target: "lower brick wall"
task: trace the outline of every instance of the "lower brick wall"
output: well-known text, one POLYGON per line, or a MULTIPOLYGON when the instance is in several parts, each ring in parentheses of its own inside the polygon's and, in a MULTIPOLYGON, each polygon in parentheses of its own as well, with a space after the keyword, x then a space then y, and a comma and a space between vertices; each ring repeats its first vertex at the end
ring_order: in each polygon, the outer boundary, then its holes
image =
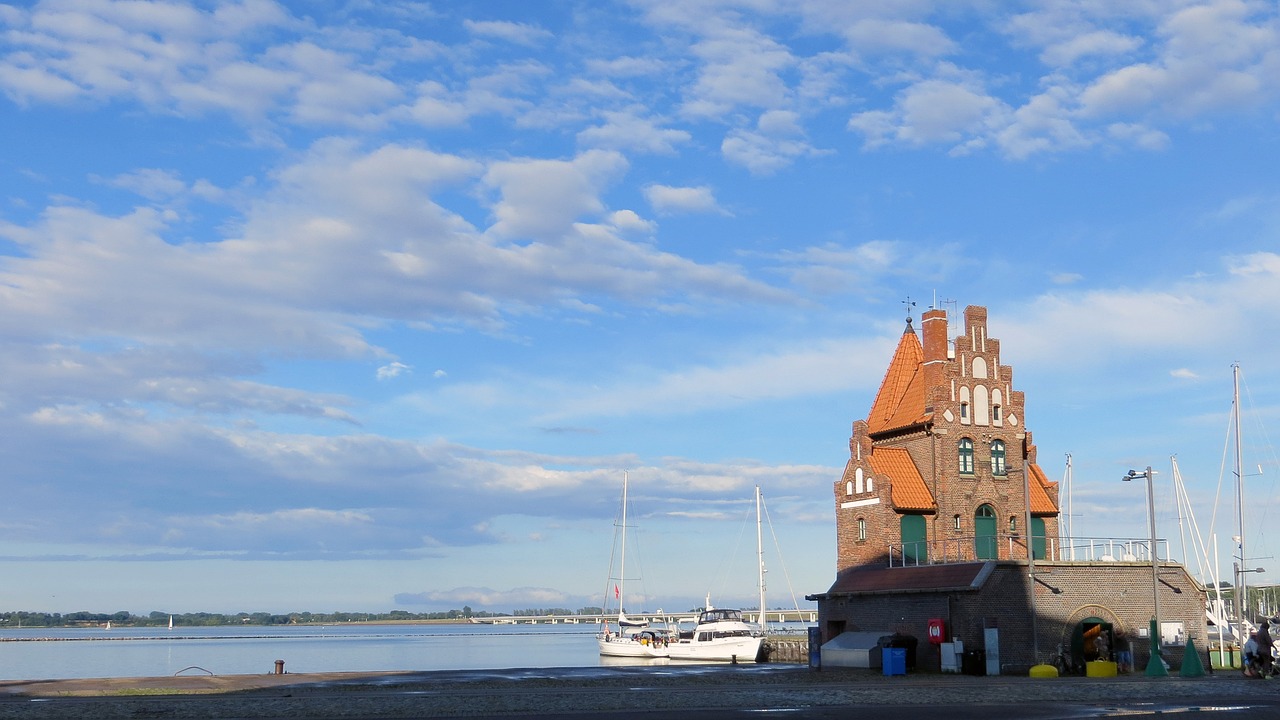
MULTIPOLYGON (((1026 562, 999 562, 980 589, 948 592, 920 591, 822 596, 819 600, 819 620, 824 642, 844 631, 880 631, 917 637, 916 667, 939 670, 941 659, 938 648, 926 642, 929 619, 940 618, 946 622, 948 638, 961 639, 967 649, 984 648, 984 628, 998 627, 1000 661, 1006 672, 1024 674, 1031 665, 1050 661, 1061 645, 1070 652, 1073 631, 1087 618, 1098 618, 1129 635, 1136 670, 1144 668, 1151 653, 1147 633, 1153 610, 1153 581, 1151 565, 1139 563, 1036 562, 1034 613, 1028 591, 1031 580, 1026 562)), ((1159 567, 1160 619, 1164 622, 1181 622, 1198 652, 1204 654, 1209 639, 1205 613, 1205 593, 1180 564, 1168 563, 1159 567)), ((1164 658, 1175 669, 1180 667, 1184 646, 1165 646, 1164 658)))

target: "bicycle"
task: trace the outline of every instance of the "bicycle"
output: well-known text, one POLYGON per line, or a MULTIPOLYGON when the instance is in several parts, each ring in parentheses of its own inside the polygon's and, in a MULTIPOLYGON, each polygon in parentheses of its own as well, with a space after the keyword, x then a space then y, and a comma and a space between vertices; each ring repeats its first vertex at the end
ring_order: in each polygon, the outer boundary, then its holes
POLYGON ((1063 645, 1059 644, 1057 648, 1057 653, 1051 660, 1050 664, 1056 668, 1060 676, 1069 674, 1073 672, 1074 666, 1069 654, 1065 649, 1063 645))

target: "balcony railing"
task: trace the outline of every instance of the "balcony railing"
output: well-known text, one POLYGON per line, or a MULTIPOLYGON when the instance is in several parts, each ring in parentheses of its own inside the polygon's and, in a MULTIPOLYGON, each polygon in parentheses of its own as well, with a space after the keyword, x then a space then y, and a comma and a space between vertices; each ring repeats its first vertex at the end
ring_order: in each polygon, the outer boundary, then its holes
MULTIPOLYGON (((1018 534, 1000 534, 991 536, 957 536, 939 540, 892 544, 888 546, 888 562, 890 567, 903 567, 946 564, 992 560, 1027 560, 1026 537, 1018 534)), ((1147 539, 1123 538, 1068 538, 1053 536, 1033 538, 1036 560, 1059 562, 1151 562, 1151 541, 1147 539)), ((1157 559, 1168 559, 1168 544, 1166 540, 1157 540, 1157 559)))

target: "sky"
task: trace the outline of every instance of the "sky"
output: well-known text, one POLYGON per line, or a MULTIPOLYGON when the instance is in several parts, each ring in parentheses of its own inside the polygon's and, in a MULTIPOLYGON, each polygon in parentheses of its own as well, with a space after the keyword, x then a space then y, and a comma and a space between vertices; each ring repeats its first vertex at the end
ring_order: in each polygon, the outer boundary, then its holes
POLYGON ((755 605, 755 486, 764 496, 769 605, 788 608, 835 581, 835 496, 854 420, 865 418, 909 314, 985 305, 1047 475, 1061 481, 1070 454, 1073 534, 1083 537, 1147 537, 1146 488, 1119 480, 1130 468, 1154 467, 1158 532, 1179 556, 1190 516, 1174 509, 1174 456, 1198 528, 1230 571, 1235 481, 1229 445, 1234 363, 1240 365, 1248 566, 1271 567, 1248 582, 1279 582, 1280 466, 1270 433, 1280 433, 1280 18, 1274 1, 1103 1, 604 0, 435 2, 54 0, 0 4, 0 611, 193 612, 577 609, 603 603, 624 472, 629 478, 628 608, 755 605))

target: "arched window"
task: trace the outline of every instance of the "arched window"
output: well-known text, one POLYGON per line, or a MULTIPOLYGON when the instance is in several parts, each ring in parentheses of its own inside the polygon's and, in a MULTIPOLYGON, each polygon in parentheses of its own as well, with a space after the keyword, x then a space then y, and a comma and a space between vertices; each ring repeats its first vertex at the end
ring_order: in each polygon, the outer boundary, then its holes
POLYGON ((1009 534, 1016 534, 1017 530, 1017 515, 1009 517, 1009 534))
POLYGON ((954 518, 954 530, 958 531, 962 530, 962 520, 961 515, 955 513, 954 518))
POLYGON ((974 445, 972 440, 968 438, 963 438, 959 441, 958 452, 959 473, 970 475, 974 474, 974 445))
POLYGON ((852 481, 848 481, 846 484, 846 495, 850 495, 850 496, 854 494, 854 487, 852 481))
POLYGON ((857 523, 857 536, 859 542, 867 540, 867 531, 866 520, 863 518, 858 518, 857 523))
POLYGON ((860 494, 864 492, 864 485, 862 468, 855 468, 856 492, 860 494))
POLYGON ((1005 459, 1005 446, 1002 440, 996 440, 991 443, 990 453, 991 452, 990 458, 992 474, 996 476, 1002 476, 1006 475, 1005 459))

